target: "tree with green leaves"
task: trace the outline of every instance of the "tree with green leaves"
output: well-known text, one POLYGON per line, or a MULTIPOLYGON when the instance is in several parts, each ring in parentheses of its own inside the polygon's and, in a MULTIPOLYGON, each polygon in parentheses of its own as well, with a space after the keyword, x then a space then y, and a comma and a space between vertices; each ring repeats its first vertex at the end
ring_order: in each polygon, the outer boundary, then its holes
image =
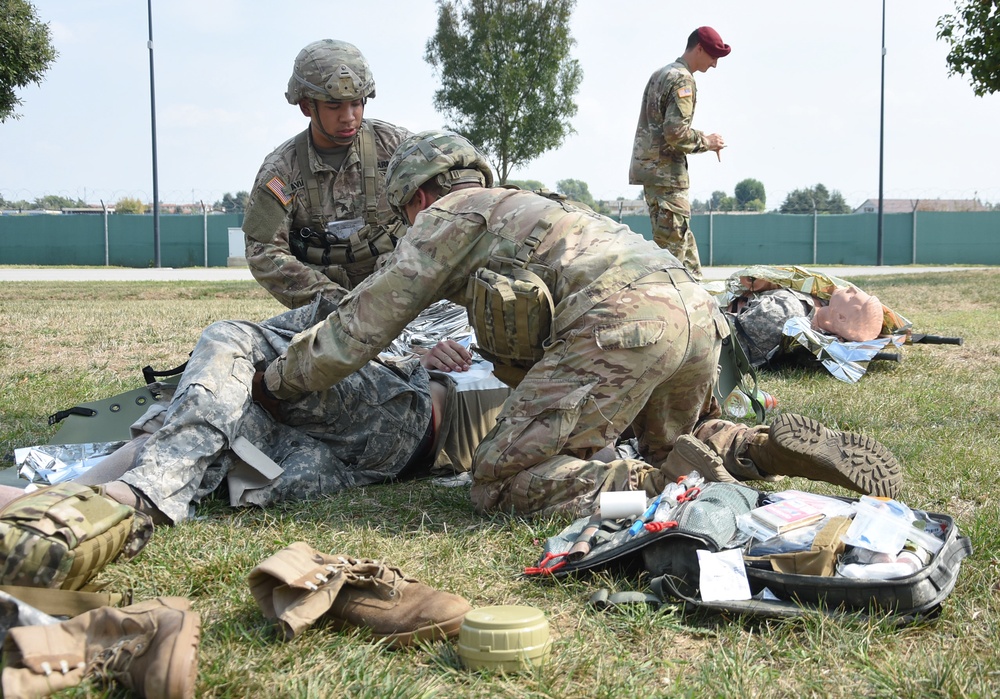
POLYGON ((23 102, 15 93, 16 89, 25 87, 32 83, 40 84, 43 75, 59 53, 52 46, 48 24, 38 21, 35 6, 25 0, 0 0, 0 123, 21 117, 15 110, 23 102))
POLYGON ((968 75, 975 94, 981 96, 1000 91, 1000 0, 956 0, 956 13, 942 16, 937 23, 939 39, 944 39, 950 46, 947 62, 949 75, 968 75))
POLYGON ((846 214, 852 212, 839 191, 835 190, 831 193, 824 185, 818 183, 815 187, 795 190, 789 193, 779 209, 779 213, 808 214, 815 212, 823 214, 846 214))
POLYGON ((81 208, 86 207, 86 203, 79 199, 55 195, 47 195, 36 199, 32 208, 43 210, 60 210, 64 208, 81 208))
POLYGON ((523 190, 532 191, 546 188, 544 184, 540 181, 528 179, 529 180, 507 180, 506 184, 513 185, 523 190))
POLYGON ((440 88, 434 92, 434 105, 451 122, 449 127, 469 139, 488 155, 503 184, 513 169, 560 145, 573 130, 569 120, 578 110, 573 98, 582 80, 582 68, 569 52, 575 41, 569 33, 569 20, 576 0, 438 0, 438 18, 436 32, 426 45, 425 59, 440 77, 440 88))
POLYGON ((215 202, 213 206, 214 210, 221 210, 227 213, 245 213, 249 199, 249 193, 246 191, 239 191, 235 196, 228 192, 224 194, 222 200, 215 202))
POLYGON ((728 195, 724 191, 718 190, 713 192, 709 204, 710 211, 721 211, 726 212, 737 210, 737 203, 735 198, 728 195))
POLYGON ((556 185, 557 191, 571 200, 585 204, 596 211, 598 206, 589 190, 588 184, 584 181, 573 179, 564 179, 558 181, 556 185))
POLYGON ((766 204, 766 195, 763 183, 758 180, 751 178, 747 178, 736 184, 734 192, 737 210, 744 211, 764 211, 766 204))
POLYGON ((136 198, 127 197, 123 197, 116 202, 115 207, 115 214, 143 214, 146 208, 142 201, 136 198))

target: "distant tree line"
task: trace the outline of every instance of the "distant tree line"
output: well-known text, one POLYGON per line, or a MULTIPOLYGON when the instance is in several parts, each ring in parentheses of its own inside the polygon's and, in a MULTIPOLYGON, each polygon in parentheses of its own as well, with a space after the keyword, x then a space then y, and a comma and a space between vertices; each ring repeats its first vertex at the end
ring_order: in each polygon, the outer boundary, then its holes
MULTIPOLYGON (((0 209, 23 211, 59 211, 63 209, 90 208, 95 208, 81 199, 77 199, 56 195, 48 195, 37 198, 32 201, 22 200, 7 200, 0 194, 0 209)), ((215 202, 209 210, 226 213, 244 213, 249 199, 249 192, 241 191, 235 194, 225 193, 222 199, 215 202)), ((139 199, 131 197, 122 197, 110 207, 117 214, 143 214, 151 210, 151 206, 144 203, 139 199)))
MULTIPOLYGON (((722 191, 715 191, 708 201, 694 200, 691 203, 692 212, 702 213, 711 212, 736 212, 740 211, 761 212, 766 211, 766 194, 764 186, 759 180, 749 178, 743 180, 736 185, 733 197, 722 191)), ((784 201, 776 211, 780 213, 799 214, 813 213, 830 214, 846 214, 852 211, 839 191, 830 192, 822 183, 811 187, 797 189, 788 194, 784 201)))

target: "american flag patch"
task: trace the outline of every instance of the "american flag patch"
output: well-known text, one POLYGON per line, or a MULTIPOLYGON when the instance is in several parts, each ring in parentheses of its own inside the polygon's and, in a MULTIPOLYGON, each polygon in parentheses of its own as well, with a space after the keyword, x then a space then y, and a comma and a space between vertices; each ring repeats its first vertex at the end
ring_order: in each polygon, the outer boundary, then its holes
POLYGON ((678 98, 686 98, 692 96, 692 89, 689 87, 680 88, 677 92, 678 98))
POLYGON ((279 177, 275 176, 270 180, 265 185, 283 205, 287 205, 291 202, 291 198, 285 194, 284 188, 285 186, 283 181, 279 177))

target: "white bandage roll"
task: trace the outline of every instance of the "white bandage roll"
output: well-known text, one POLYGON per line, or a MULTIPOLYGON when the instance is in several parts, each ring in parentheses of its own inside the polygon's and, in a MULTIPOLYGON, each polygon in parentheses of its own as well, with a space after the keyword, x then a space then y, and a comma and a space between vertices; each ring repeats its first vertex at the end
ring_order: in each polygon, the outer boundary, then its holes
POLYGON ((647 497, 645 491, 615 491, 613 492, 600 492, 599 500, 600 515, 602 519, 616 519, 637 517, 643 514, 646 508, 647 497))

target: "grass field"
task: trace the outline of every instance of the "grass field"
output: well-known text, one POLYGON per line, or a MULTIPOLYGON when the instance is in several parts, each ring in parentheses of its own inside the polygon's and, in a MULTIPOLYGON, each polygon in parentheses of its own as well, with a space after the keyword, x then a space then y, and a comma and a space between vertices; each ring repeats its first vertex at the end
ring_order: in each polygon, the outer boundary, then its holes
MULTIPOLYGON (((779 398, 781 410, 808 414, 836 427, 873 434, 891 448, 905 467, 902 500, 912 507, 951 514, 975 547, 938 619, 898 629, 883 619, 834 620, 816 615, 788 621, 763 621, 642 608, 600 613, 587 606, 589 595, 599 588, 641 589, 645 581, 606 573, 570 580, 525 579, 519 573, 538 559, 541 542, 568 522, 475 515, 466 488, 443 488, 427 482, 362 488, 314 503, 235 511, 219 501, 202 505, 195 520, 157 531, 150 545, 133 561, 111 565, 100 577, 113 589, 133 588, 137 601, 161 594, 187 596, 204 619, 197 697, 594 697, 610 699, 664 697, 986 697, 1000 695, 1000 409, 1000 270, 851 279, 912 321, 917 332, 964 337, 963 346, 906 346, 902 363, 875 362, 859 384, 847 385, 814 368, 789 367, 762 375, 762 387, 779 398), (469 672, 461 668, 455 643, 392 652, 359 636, 316 626, 287 644, 263 617, 250 594, 245 576, 264 558, 297 539, 326 552, 384 559, 427 583, 465 596, 475 606, 516 603, 536 606, 546 613, 555 639, 548 664, 532 672, 508 676, 469 672)), ((0 283, 0 454, 8 467, 15 447, 45 443, 54 431, 45 422, 51 412, 141 386, 141 367, 170 368, 183 362, 205 324, 224 318, 263 319, 282 309, 254 283, 0 283)), ((843 494, 833 487, 786 479, 774 485, 843 494)), ((125 696, 86 686, 62 696, 125 696)))

